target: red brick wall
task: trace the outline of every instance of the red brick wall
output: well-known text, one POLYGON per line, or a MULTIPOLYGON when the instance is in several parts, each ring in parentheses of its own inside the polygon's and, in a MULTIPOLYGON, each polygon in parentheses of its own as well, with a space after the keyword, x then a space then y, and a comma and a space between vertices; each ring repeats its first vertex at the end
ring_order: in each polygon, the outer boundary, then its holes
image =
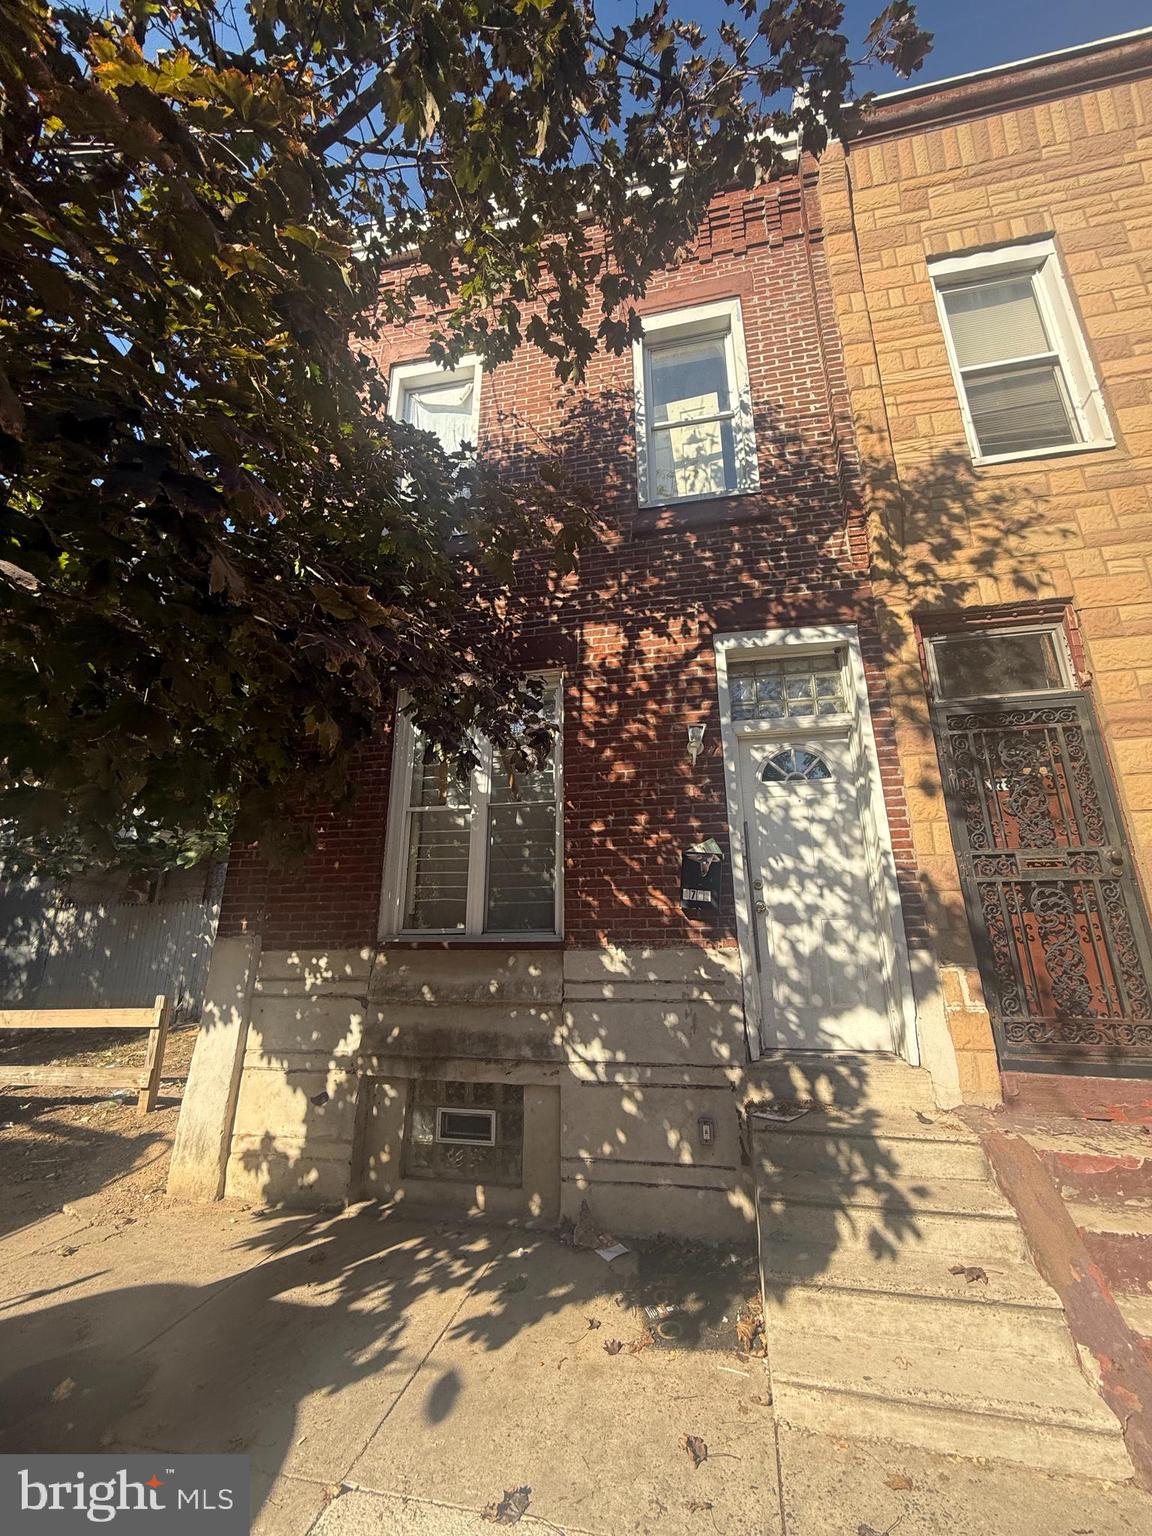
MULTIPOLYGON (((506 455, 550 444, 599 491, 607 532, 570 577, 553 587, 530 565, 520 573, 513 598, 531 665, 562 665, 565 675, 565 930, 571 944, 735 942, 730 889, 720 919, 692 920, 677 907, 679 859, 683 844, 711 835, 726 845, 728 832, 712 644, 715 632, 847 620, 859 623, 910 940, 922 940, 924 926, 867 578, 867 540, 859 505, 841 356, 833 322, 812 183, 793 177, 759 193, 718 198, 692 258, 653 281, 644 308, 653 311, 735 296, 741 298, 762 487, 757 494, 653 511, 636 508, 631 356, 597 355, 581 389, 559 387, 549 361, 527 347, 481 383, 481 451, 506 455), (685 757, 685 724, 706 719, 705 751, 694 770, 685 757)), ((371 944, 377 931, 389 762, 386 747, 365 757, 357 800, 348 815, 324 819, 313 854, 296 866, 272 872, 251 849, 234 853, 220 930, 262 929, 265 946, 371 944)), ((427 324, 394 332, 380 352, 382 368, 426 355, 427 324)))

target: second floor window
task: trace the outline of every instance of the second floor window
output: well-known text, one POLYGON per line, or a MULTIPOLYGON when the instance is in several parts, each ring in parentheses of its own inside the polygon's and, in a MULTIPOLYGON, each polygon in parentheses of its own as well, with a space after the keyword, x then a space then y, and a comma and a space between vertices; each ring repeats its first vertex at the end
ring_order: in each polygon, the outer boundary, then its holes
MULTIPOLYGON (((454 936, 558 935, 560 931, 560 856, 562 829, 559 736, 547 763, 527 773, 510 767, 499 750, 485 739, 477 742, 478 765, 465 780, 438 754, 402 711, 398 717, 384 917, 385 933, 454 936)), ((549 686, 545 710, 558 719, 559 683, 549 686)))
POLYGON ((478 439, 481 372, 475 361, 466 359, 454 370, 442 370, 429 363, 402 364, 392 368, 389 411, 393 418, 437 437, 444 451, 451 454, 476 446, 478 439))
POLYGON ((728 301, 644 318, 642 339, 633 344, 636 397, 638 493, 641 503, 650 505, 731 494, 755 489, 758 484, 754 431, 739 300, 728 301))
POLYGON ((1050 240, 929 263, 973 457, 980 461, 1040 455, 1072 448, 1105 446, 1112 441, 1095 376, 1050 240))

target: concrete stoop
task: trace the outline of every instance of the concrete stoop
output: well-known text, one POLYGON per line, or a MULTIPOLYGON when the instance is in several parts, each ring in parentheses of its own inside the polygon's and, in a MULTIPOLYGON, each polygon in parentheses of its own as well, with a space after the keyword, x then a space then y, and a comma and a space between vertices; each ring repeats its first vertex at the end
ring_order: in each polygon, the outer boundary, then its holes
POLYGON ((750 1119, 767 1347, 777 1416, 783 1424, 826 1434, 890 1441, 943 1454, 997 1458, 1047 1471, 1118 1480, 1133 1476, 1119 1421, 1084 1374, 1058 1298, 1033 1265, 1016 1213, 994 1183, 977 1134, 955 1116, 934 1108, 928 1074, 891 1058, 839 1058, 770 1063, 759 1098, 814 1100, 811 1110, 789 1123, 750 1119))

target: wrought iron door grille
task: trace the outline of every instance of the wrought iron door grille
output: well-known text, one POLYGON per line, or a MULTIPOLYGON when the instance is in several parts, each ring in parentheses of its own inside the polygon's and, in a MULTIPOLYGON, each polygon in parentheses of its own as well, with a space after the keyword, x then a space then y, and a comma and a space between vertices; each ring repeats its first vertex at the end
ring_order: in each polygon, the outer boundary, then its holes
POLYGON ((1047 694, 1034 698, 982 702, 966 707, 938 705, 935 712, 952 827, 971 924, 1003 1067, 1152 1075, 1152 996, 1147 921, 1127 860, 1126 847, 1108 773, 1097 744, 1090 706, 1085 696, 1047 694))

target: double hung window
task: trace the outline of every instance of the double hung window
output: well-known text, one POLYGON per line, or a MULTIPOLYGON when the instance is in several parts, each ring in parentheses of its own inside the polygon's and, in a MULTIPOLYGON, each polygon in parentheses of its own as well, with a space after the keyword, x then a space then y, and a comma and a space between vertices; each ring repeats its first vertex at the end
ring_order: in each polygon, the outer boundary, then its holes
POLYGON ((994 461, 1110 444, 1112 439, 1095 375, 1050 240, 929 263, 972 453, 976 461, 994 461))
MULTIPOLYGON (((527 772, 510 766, 502 752, 486 739, 474 743, 479 765, 463 779, 401 711, 398 720, 384 920, 387 934, 470 936, 558 935, 560 931, 560 871, 562 824, 559 733, 546 763, 527 772)), ((559 722, 559 682, 549 685, 546 710, 559 722)))
POLYGON ((725 495, 755 489, 758 483, 753 423, 739 300, 644 318, 642 338, 634 343, 634 373, 636 393, 638 490, 641 503, 656 504, 725 495))

